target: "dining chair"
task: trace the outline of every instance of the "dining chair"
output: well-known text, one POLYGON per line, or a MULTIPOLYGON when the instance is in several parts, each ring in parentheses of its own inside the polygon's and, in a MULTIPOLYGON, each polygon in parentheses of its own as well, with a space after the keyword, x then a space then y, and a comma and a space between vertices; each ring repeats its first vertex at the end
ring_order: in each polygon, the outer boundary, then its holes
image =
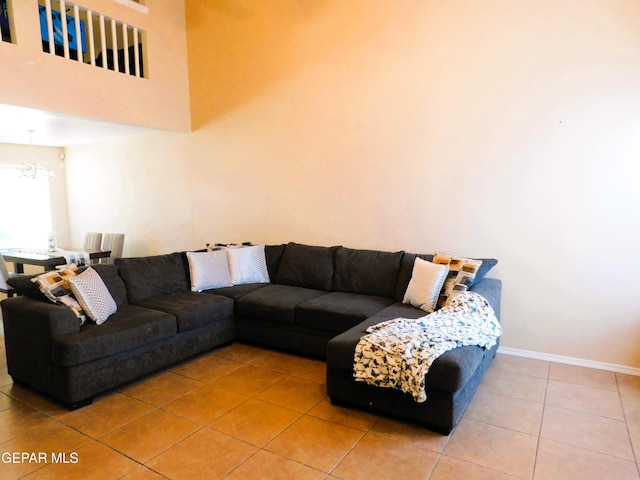
POLYGON ((0 293, 4 294, 8 297, 13 297, 16 293, 15 291, 7 282, 12 275, 8 271, 6 264, 3 257, 0 252, 0 293))
POLYGON ((122 234, 107 233, 103 235, 101 250, 110 250, 111 254, 109 257, 100 259, 100 263, 113 263, 114 259, 122 257, 125 234, 122 234))
POLYGON ((88 250, 100 250, 102 242, 103 234, 94 232, 86 232, 84 242, 83 249, 88 250))

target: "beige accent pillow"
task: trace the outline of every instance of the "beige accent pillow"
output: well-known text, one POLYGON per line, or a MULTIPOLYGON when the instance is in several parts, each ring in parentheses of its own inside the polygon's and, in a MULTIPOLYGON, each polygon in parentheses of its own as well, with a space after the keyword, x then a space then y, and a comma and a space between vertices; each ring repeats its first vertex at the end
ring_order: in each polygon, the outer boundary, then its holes
POLYGON ((45 296, 54 303, 66 306, 71 309, 80 321, 81 326, 85 321, 85 315, 83 309, 73 296, 70 286, 69 280, 77 275, 77 265, 71 264, 56 270, 46 272, 36 277, 31 279, 45 296))
POLYGON ((444 306, 448 299, 456 294, 467 290, 471 286, 482 263, 481 260, 472 259, 436 252, 433 259, 433 263, 441 265, 447 265, 449 269, 448 275, 437 303, 438 307, 444 306))
POLYGON ((437 303, 438 298, 450 268, 446 265, 438 265, 420 258, 416 257, 412 271, 412 275, 403 299, 403 303, 412 305, 429 313, 434 311, 437 303))

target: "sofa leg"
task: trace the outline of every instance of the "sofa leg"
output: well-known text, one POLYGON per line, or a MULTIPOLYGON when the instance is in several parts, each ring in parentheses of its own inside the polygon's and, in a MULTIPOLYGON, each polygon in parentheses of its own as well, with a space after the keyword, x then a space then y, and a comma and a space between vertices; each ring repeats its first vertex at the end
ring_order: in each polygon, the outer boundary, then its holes
POLYGON ((67 403, 66 406, 71 410, 76 410, 85 406, 92 404, 93 400, 93 397, 89 397, 89 398, 81 400, 77 402, 71 403, 67 403))

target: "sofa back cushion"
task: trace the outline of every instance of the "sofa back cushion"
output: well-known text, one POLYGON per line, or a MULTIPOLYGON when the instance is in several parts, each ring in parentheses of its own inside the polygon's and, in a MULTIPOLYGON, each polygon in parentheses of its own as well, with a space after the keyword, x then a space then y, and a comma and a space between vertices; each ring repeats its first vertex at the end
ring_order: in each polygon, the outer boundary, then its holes
POLYGON ((276 278, 283 255, 287 245, 285 244, 281 244, 279 245, 265 245, 265 255, 269 277, 272 281, 276 278))
POLYGON ((333 291, 337 291, 394 298, 398 281, 403 252, 386 252, 370 250, 361 250, 339 247, 336 252, 335 259, 335 269, 333 283, 333 291))
POLYGON ((127 291, 125 283, 119 274, 117 265, 113 264, 96 264, 91 266, 100 276, 108 289, 116 304, 119 307, 127 303, 127 291))
POLYGON ((185 265, 187 256, 183 253, 172 253, 161 255, 144 257, 118 258, 113 261, 118 267, 120 275, 125 283, 129 302, 135 304, 152 297, 189 290, 189 280, 185 265))
POLYGON ((334 271, 334 257, 335 247, 310 246, 294 243, 288 243, 283 254, 274 283, 285 285, 308 288, 318 290, 331 291, 334 271))

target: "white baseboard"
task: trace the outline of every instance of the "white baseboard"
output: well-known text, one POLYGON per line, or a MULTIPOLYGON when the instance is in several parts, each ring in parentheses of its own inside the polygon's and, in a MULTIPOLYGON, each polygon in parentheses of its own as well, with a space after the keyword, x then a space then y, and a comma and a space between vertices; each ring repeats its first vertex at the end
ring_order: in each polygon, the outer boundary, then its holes
POLYGON ((631 375, 640 376, 640 368, 631 367, 620 365, 594 361, 572 357, 543 353, 500 346, 497 353, 541 360, 578 366, 604 370, 631 375))

